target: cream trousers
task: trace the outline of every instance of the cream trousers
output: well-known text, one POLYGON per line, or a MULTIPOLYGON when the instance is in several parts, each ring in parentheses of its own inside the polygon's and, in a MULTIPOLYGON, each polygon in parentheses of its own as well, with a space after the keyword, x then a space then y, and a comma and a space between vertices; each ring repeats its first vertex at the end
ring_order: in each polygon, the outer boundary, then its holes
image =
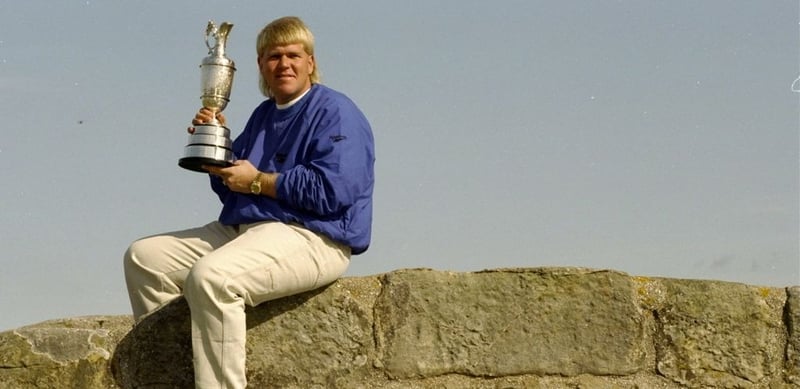
POLYGON ((183 294, 191 310, 193 355, 196 388, 242 388, 246 387, 245 366, 245 343, 246 339, 245 304, 254 306, 266 301, 314 289, 333 282, 345 272, 350 260, 350 248, 297 225, 269 222, 232 226, 213 222, 201 227, 144 238, 131 244, 124 257, 124 269, 129 296, 136 321, 183 294))

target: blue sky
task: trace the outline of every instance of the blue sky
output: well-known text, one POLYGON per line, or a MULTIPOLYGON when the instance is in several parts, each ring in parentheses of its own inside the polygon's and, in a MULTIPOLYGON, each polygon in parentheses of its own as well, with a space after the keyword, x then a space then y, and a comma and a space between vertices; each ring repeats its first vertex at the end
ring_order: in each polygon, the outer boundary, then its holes
POLYGON ((121 266, 122 253, 138 237, 202 224, 216 217, 220 207, 203 176, 177 167, 186 141, 185 128, 199 105, 199 62, 206 54, 204 31, 208 19, 234 23, 227 52, 238 68, 226 114, 236 135, 262 97, 256 84, 255 35, 269 20, 286 15, 301 16, 317 35, 317 59, 325 84, 346 93, 362 108, 374 128, 377 150, 374 234, 371 250, 353 259, 348 276, 364 276, 410 267, 465 271, 504 267, 573 266, 620 270, 634 275, 721 280, 780 287, 800 284, 798 200, 799 96, 790 87, 800 73, 799 2, 693 1, 535 1, 339 2, 299 1, 273 5, 258 1, 220 1, 128 2, 96 1, 33 1, 0 3, 0 101, 4 120, 0 142, 0 264, 0 330, 60 317, 129 313, 121 266))

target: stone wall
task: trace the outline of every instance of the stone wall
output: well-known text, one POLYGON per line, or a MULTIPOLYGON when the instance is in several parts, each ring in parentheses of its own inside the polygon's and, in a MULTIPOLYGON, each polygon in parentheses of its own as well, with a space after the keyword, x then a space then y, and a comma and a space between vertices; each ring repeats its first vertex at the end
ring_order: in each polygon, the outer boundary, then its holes
MULTIPOLYGON (((252 388, 682 388, 800 388, 800 287, 780 288, 752 286, 727 282, 634 277, 615 271, 572 268, 528 268, 459 273, 425 270, 402 270, 375 276, 342 279, 325 288, 248 309, 248 379, 252 388)), ((182 299, 149 316, 133 329, 129 316, 86 317, 50 321, 0 333, 0 388, 193 388, 188 307, 182 299)))

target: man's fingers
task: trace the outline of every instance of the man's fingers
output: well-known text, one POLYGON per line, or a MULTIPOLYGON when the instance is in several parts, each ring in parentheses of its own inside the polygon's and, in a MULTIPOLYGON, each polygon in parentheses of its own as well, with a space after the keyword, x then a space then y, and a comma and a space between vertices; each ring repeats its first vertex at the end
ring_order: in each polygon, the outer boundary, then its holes
MULTIPOLYGON (((199 125, 208 123, 213 121, 215 117, 215 112, 214 112, 207 108, 203 107, 196 114, 192 121, 192 125, 199 125)), ((221 113, 217 113, 217 117, 218 117, 220 121, 224 121, 224 116, 221 115, 221 113)))
POLYGON ((215 166, 211 165, 201 165, 201 168, 212 174, 217 175, 219 175, 219 168, 215 166))

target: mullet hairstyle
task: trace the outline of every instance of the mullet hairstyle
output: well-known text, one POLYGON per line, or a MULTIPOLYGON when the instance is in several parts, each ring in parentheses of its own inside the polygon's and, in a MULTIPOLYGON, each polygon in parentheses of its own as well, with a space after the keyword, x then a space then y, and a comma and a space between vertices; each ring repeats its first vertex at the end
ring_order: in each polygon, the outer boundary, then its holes
MULTIPOLYGON (((300 18, 293 16, 287 16, 273 21, 264 27, 258 35, 256 46, 258 58, 261 58, 264 53, 270 48, 277 46, 283 46, 293 44, 301 44, 308 55, 314 56, 314 37, 311 31, 300 18)), ((259 71, 259 86, 263 95, 269 98, 273 97, 268 84, 259 71)), ((320 83, 320 76, 317 64, 316 58, 313 72, 310 75, 310 80, 312 84, 316 84, 320 83)))

